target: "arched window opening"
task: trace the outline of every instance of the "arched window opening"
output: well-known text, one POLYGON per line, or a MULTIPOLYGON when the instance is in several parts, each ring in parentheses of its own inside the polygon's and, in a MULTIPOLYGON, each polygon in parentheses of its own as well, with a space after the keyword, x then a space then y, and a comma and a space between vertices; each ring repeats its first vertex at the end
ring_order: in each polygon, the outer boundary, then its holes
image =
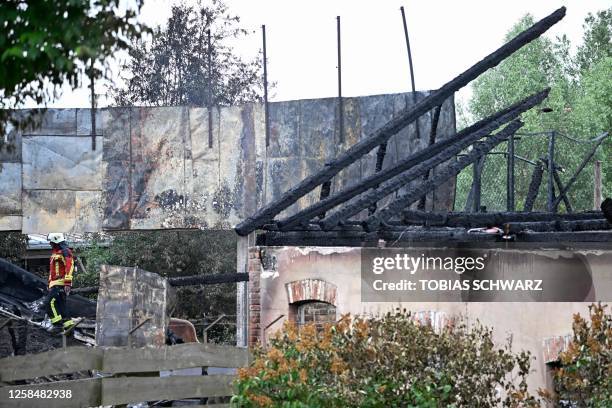
POLYGON ((301 304, 297 305, 296 322, 298 326, 303 326, 309 324, 314 324, 319 328, 328 323, 332 323, 336 322, 336 307, 332 304, 320 301, 308 301, 301 304))

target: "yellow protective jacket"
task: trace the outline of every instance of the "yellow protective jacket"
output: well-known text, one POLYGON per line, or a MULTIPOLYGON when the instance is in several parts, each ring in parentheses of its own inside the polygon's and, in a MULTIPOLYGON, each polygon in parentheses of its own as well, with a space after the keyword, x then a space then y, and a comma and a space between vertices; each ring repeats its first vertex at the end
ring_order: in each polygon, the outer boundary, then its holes
POLYGON ((52 249, 52 254, 50 260, 50 269, 48 281, 49 283, 49 288, 56 286, 71 286, 74 268, 74 259, 71 250, 67 247, 52 249))

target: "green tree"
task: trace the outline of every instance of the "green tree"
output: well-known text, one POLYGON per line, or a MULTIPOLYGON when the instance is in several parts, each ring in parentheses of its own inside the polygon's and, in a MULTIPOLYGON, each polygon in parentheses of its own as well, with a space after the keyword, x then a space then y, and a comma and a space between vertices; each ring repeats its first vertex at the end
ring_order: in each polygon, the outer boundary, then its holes
MULTIPOLYGON (((585 20, 584 28, 583 43, 578 47, 575 62, 575 70, 579 85, 572 119, 575 124, 574 131, 580 135, 592 135, 605 131, 612 133, 612 82, 610 76, 612 61, 612 7, 593 14, 589 13, 585 20)), ((608 197, 612 196, 612 146, 612 136, 604 142, 595 159, 602 160, 603 195, 608 197)))
MULTIPOLYGON (((33 124, 35 114, 27 117, 11 114, 11 110, 18 108, 30 99, 42 106, 56 98, 60 87, 67 83, 73 88, 80 86, 83 75, 96 79, 106 76, 108 72, 102 68, 107 66, 109 60, 117 51, 129 49, 129 41, 140 37, 148 28, 134 20, 144 0, 132 2, 133 6, 119 8, 119 0, 56 0, 52 1, 8 0, 0 2, 0 80, 0 134, 4 134, 7 123, 20 128, 33 124)), ((0 148, 4 141, 0 137, 0 148)))
POLYGON ((587 72, 597 63, 607 57, 612 56, 612 7, 608 9, 599 11, 594 15, 590 12, 585 19, 583 42, 577 51, 576 58, 576 69, 582 72, 587 72))
POLYGON ((209 102, 215 106, 225 106, 260 100, 262 92, 261 59, 247 61, 238 56, 228 44, 228 40, 242 37, 248 33, 245 29, 238 27, 239 17, 230 14, 226 5, 221 0, 212 0, 206 6, 201 3, 194 7, 182 4, 172 6, 172 14, 164 27, 158 27, 153 31, 152 41, 135 41, 130 52, 130 59, 126 67, 125 87, 117 87, 112 90, 116 105, 125 106, 141 104, 159 106, 207 106, 209 102), (210 48, 208 41, 208 31, 211 35, 210 48))
POLYGON ((0 232, 0 258, 4 258, 8 261, 16 264, 22 260, 26 253, 27 247, 27 235, 16 232, 4 232, 0 232))
MULTIPOLYGON (((609 79, 610 35, 612 28, 610 24, 611 9, 586 17, 584 39, 575 56, 570 53, 570 43, 565 35, 552 40, 542 37, 529 44, 505 60, 497 67, 485 73, 473 82, 473 94, 468 104, 469 113, 476 121, 536 91, 548 87, 552 88, 549 96, 542 106, 552 109, 547 114, 538 109, 533 109, 523 115, 524 126, 520 132, 546 132, 553 129, 557 134, 556 141, 555 162, 565 170, 561 175, 562 181, 567 181, 591 146, 586 141, 610 129, 610 83, 609 79), (578 143, 563 136, 570 136, 586 142, 578 143)), ((506 189, 506 160, 499 156, 488 156, 483 173, 482 203, 493 209, 504 209, 506 189)), ((592 165, 588 165, 570 191, 570 199, 575 209, 592 209, 592 165)), ((534 136, 524 136, 516 142, 515 153, 534 162, 547 154, 547 135, 534 136)), ((521 208, 526 195, 533 167, 519 160, 515 165, 516 195, 516 207, 521 208)), ((612 151, 612 140, 607 140, 598 152, 598 158, 604 161, 604 190, 608 195, 612 190, 612 170, 609 158, 612 151)), ((457 206, 462 207, 471 185, 471 167, 459 175, 457 185, 457 206)), ((527 14, 506 35, 507 40, 533 23, 533 18, 527 14)), ((545 210, 546 187, 543 182, 535 208, 545 210)), ((502 144, 494 151, 507 152, 507 144, 502 144)))

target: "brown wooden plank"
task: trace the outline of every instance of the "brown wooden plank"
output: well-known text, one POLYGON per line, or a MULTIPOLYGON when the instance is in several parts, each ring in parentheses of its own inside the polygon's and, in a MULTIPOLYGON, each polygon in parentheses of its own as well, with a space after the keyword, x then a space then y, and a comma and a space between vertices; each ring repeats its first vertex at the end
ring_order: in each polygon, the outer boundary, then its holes
POLYGON ((124 373, 156 371, 204 366, 227 367, 234 368, 243 367, 249 364, 249 349, 230 346, 196 343, 188 343, 178 345, 155 348, 150 347, 133 349, 121 348, 105 348, 103 367, 102 372, 124 373))
POLYGON ((0 387, 0 406, 9 408, 62 408, 85 407, 100 406, 102 380, 100 378, 80 380, 52 382, 48 383, 5 387, 0 387), (23 391, 27 392, 29 390, 41 392, 45 395, 50 392, 63 390, 71 393, 71 398, 11 398, 11 391, 14 397, 18 391, 23 391))
POLYGON ((48 375, 65 374, 85 370, 90 370, 101 369, 103 350, 99 349, 84 347, 71 347, 67 350, 59 349, 41 353, 28 355, 11 357, 0 359, 0 381, 5 382, 34 378, 48 375))
POLYGON ((232 384, 236 377, 228 375, 215 375, 211 376, 173 376, 160 378, 144 377, 102 378, 102 398, 101 405, 113 405, 144 401, 159 400, 168 400, 198 397, 212 397, 231 396, 234 391, 232 384))

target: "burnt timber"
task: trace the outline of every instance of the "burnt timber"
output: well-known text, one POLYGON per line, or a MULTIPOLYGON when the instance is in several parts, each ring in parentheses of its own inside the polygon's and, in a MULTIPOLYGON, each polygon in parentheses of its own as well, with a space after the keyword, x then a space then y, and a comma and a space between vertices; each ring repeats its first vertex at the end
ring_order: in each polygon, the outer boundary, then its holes
POLYGON ((494 67, 516 51, 540 36, 565 16, 566 11, 565 7, 561 7, 523 32, 470 68, 419 102, 411 109, 407 109, 399 116, 380 128, 367 138, 357 143, 328 164, 320 171, 306 178, 296 186, 288 191, 277 200, 265 206, 236 226, 235 230, 240 236, 245 236, 268 223, 282 211, 294 203, 303 196, 331 179, 343 169, 386 141, 424 114, 442 103, 447 98, 489 69, 494 67))
POLYGON ((547 96, 549 90, 545 90, 521 101, 495 114, 488 117, 465 129, 454 136, 432 145, 412 155, 401 161, 395 166, 371 176, 354 185, 319 202, 285 219, 278 221, 279 228, 286 231, 293 227, 358 195, 371 189, 375 191, 364 195, 360 200, 369 200, 363 207, 370 206, 381 198, 378 187, 383 181, 388 181, 393 177, 398 177, 397 189, 388 191, 389 193, 401 188, 404 184, 420 176, 428 173, 431 168, 452 157, 460 151, 508 121, 517 117, 521 112, 525 111, 539 103, 547 96))
MULTIPOLYGON (((209 285, 228 283, 234 283, 248 281, 249 277, 248 273, 213 273, 215 274, 197 275, 169 278, 168 281, 171 286, 176 287, 186 286, 209 285)), ((91 286, 89 287, 82 287, 73 289, 73 293, 83 295, 88 295, 98 293, 98 286, 91 286)))
MULTIPOLYGON (((597 143, 585 158, 574 175, 563 185, 559 176, 556 163, 524 160, 535 167, 523 212, 514 211, 514 190, 507 192, 508 212, 487 213, 485 208, 480 206, 479 181, 475 180, 466 205, 473 212, 441 213, 424 211, 423 198, 471 164, 481 170, 485 158, 496 146, 512 138, 521 126, 520 115, 540 104, 548 95, 548 89, 538 92, 479 121, 447 138, 436 141, 436 124, 441 102, 477 77, 544 33, 566 14, 563 7, 538 22, 446 84, 339 155, 319 171, 305 178, 275 201, 271 202, 237 225, 236 232, 243 237, 259 229, 266 231, 257 236, 257 245, 378 246, 425 242, 488 243, 515 241, 536 242, 612 242, 612 227, 599 211, 573 212, 567 193, 577 176, 592 157, 605 136, 594 139, 597 143), (387 144, 390 138, 425 114, 433 115, 428 146, 390 166, 384 167, 387 144), (360 181, 336 191, 330 191, 330 182, 335 175, 377 147, 373 172, 360 181), (554 171, 548 178, 556 184, 558 195, 549 200, 548 212, 532 212, 545 169, 554 171), (277 215, 317 187, 321 188, 319 200, 289 216, 276 220, 277 215), (559 214, 556 210, 562 199, 567 213, 559 214), (381 205, 382 200, 392 194, 396 195, 381 205)), ((513 167, 514 151, 508 161, 509 173, 513 167)), ((508 174, 508 180, 513 180, 514 174, 508 174)))

